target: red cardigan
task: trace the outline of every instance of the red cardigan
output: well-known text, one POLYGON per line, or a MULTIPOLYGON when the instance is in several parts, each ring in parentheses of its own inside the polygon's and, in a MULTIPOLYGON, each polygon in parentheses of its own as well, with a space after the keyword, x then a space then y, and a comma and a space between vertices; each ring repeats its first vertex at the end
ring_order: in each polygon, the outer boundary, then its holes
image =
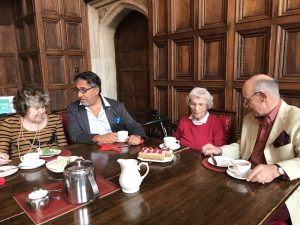
POLYGON ((201 125, 194 125, 191 119, 190 121, 188 114, 184 116, 180 119, 175 135, 176 139, 179 140, 181 145, 187 146, 192 148, 196 150, 201 150, 203 145, 210 143, 218 147, 224 145, 225 143, 223 126, 219 118, 214 115, 210 114, 208 118, 206 123, 201 125))

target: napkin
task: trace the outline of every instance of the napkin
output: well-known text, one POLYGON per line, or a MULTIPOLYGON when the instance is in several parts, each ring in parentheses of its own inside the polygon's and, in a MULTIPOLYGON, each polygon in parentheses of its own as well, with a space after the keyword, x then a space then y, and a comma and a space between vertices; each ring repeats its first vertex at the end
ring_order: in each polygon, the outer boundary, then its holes
POLYGON ((5 178, 1 177, 0 178, 0 185, 6 184, 5 183, 5 178))
POLYGON ((122 148, 121 150, 117 145, 113 144, 108 144, 102 143, 104 144, 97 144, 100 146, 99 150, 102 151, 110 151, 110 150, 118 152, 122 152, 122 148))

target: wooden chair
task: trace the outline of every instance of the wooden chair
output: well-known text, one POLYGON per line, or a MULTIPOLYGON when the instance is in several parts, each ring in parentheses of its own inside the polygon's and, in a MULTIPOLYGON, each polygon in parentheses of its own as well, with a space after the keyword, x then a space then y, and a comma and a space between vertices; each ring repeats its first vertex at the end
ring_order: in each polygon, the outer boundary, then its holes
POLYGON ((68 129, 68 125, 67 112, 65 111, 61 111, 63 112, 56 112, 60 118, 62 122, 64 131, 66 136, 67 141, 69 145, 73 143, 70 138, 69 136, 68 129))
POLYGON ((224 110, 211 109, 210 108, 209 113, 215 115, 221 120, 224 130, 225 140, 225 144, 229 144, 235 142, 236 133, 237 115, 238 115, 237 112, 230 111, 224 110))

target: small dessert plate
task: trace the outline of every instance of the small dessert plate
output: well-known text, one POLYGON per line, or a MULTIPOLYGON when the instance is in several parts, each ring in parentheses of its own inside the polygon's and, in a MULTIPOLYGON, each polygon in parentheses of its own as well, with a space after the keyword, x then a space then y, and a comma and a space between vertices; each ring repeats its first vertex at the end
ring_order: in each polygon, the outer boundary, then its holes
POLYGON ((0 173, 0 177, 6 177, 11 175, 17 172, 18 171, 18 167, 16 166, 0 166, 0 171, 1 169, 0 173))
MULTIPOLYGON (((237 174, 229 169, 226 170, 226 171, 228 175, 232 177, 237 179, 244 180, 246 179, 246 175, 245 177, 241 176, 238 174, 237 174)), ((250 169, 249 174, 251 171, 250 169)))
POLYGON ((22 169, 26 169, 24 170, 30 169, 34 169, 39 167, 45 164, 45 160, 41 159, 39 159, 36 163, 32 164, 23 163, 23 162, 19 164, 19 168, 22 169))
POLYGON ((227 166, 231 165, 231 161, 234 160, 233 158, 225 156, 214 156, 215 159, 217 163, 217 165, 214 165, 213 161, 211 157, 208 160, 208 161, 211 165, 219 167, 229 167, 227 166))

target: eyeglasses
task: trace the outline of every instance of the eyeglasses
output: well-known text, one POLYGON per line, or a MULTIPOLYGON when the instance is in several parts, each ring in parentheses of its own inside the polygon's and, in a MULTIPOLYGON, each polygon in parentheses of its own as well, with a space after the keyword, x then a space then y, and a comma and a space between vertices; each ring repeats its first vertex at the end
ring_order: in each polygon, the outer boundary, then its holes
POLYGON ((95 87, 89 87, 91 88, 84 89, 72 88, 72 91, 77 94, 79 94, 79 92, 83 94, 86 94, 86 92, 95 87))
POLYGON ((246 97, 242 96, 242 101, 244 106, 247 106, 249 104, 253 97, 257 95, 257 94, 261 94, 261 92, 256 92, 250 97, 246 97))
POLYGON ((202 108, 207 106, 207 104, 202 103, 198 104, 191 102, 190 101, 189 106, 194 109, 197 107, 202 108))

